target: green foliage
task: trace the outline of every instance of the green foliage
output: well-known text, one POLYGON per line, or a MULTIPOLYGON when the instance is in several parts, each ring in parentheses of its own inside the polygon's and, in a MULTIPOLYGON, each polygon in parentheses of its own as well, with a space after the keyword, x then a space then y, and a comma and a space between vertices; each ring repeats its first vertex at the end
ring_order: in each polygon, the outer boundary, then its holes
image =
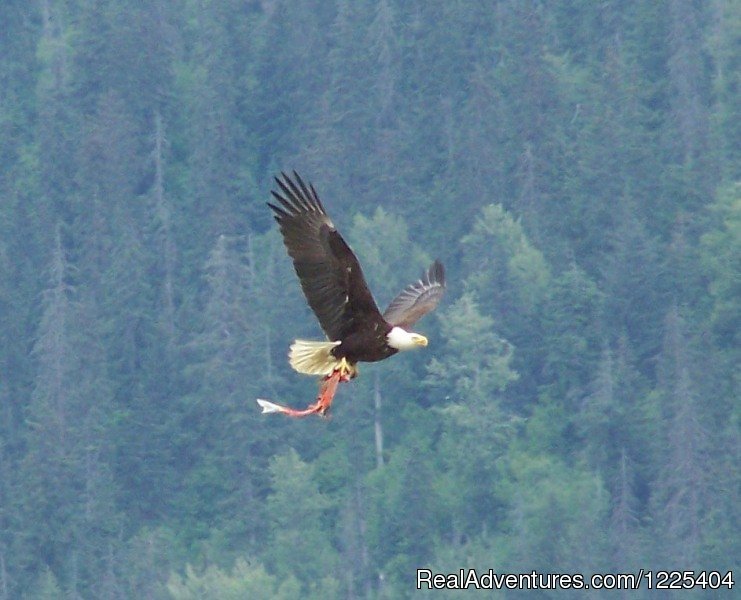
POLYGON ((38 579, 32 591, 28 596, 29 599, 32 598, 40 600, 63 600, 66 596, 61 589, 57 580, 53 573, 47 567, 39 574, 38 579))
POLYGON ((604 567, 605 521, 608 498, 599 476, 582 468, 568 466, 556 458, 542 454, 513 453, 508 462, 510 481, 506 486, 510 502, 508 544, 511 550, 504 566, 508 571, 517 572, 531 568, 546 570, 548 565, 560 565, 566 572, 577 568, 581 572, 594 572, 604 567), (546 538, 538 533, 547 529, 550 533, 546 538))
POLYGON ((717 102, 711 117, 715 136, 713 140, 719 147, 721 169, 724 181, 737 182, 740 174, 741 132, 738 118, 741 113, 741 101, 737 92, 741 78, 739 66, 741 59, 739 51, 741 16, 737 0, 723 0, 716 5, 715 28, 707 37, 709 49, 713 60, 718 67, 713 74, 713 90, 716 94, 717 102))
POLYGON ((230 571, 226 572, 215 566, 210 566, 201 574, 196 573, 192 566, 188 565, 184 576, 172 575, 167 585, 169 596, 173 600, 198 600, 204 598, 217 598, 225 600, 241 600, 247 598, 259 600, 294 600, 302 597, 298 581, 294 577, 280 578, 269 574, 260 563, 254 564, 245 559, 238 559, 230 571))
POLYGON ((661 439, 660 451, 664 459, 660 462, 653 495, 653 515, 661 531, 656 540, 658 551, 671 561, 698 562, 701 558, 701 531, 705 526, 704 520, 709 512, 707 505, 708 473, 704 467, 709 450, 707 426, 699 401, 693 365, 694 344, 688 333, 686 323, 677 307, 672 307, 665 320, 663 344, 659 362, 659 384, 657 391, 662 420, 668 426, 657 432, 661 439))
POLYGON ((739 0, 648 2, 402 2, 398 0, 212 1, 0 1, 0 496, 0 598, 401 598, 413 595, 414 568, 573 571, 738 567, 741 412, 739 398, 739 122, 739 0), (253 400, 259 396, 301 407, 313 401, 317 383, 290 370, 285 354, 293 338, 321 338, 265 203, 275 173, 295 169, 313 183, 342 234, 356 250, 381 308, 436 257, 445 262, 449 291, 437 314, 414 327, 429 337, 429 348, 361 368, 360 378, 339 388, 332 419, 263 418, 253 400))
POLYGON ((404 589, 416 564, 429 560, 439 519, 436 509, 438 502, 433 485, 433 468, 429 443, 417 437, 393 453, 387 465, 369 476, 369 494, 371 502, 368 512, 368 540, 374 571, 381 573, 394 589, 404 589))
POLYGON ((315 480, 314 467, 302 461, 294 449, 290 449, 287 453, 273 458, 269 466, 272 492, 266 499, 266 514, 270 522, 272 533, 268 551, 269 563, 282 578, 295 577, 301 581, 307 594, 321 596, 320 591, 324 586, 331 585, 331 579, 339 577, 339 559, 328 535, 328 514, 333 507, 330 499, 319 490, 315 480))
POLYGON ((63 246, 61 230, 58 226, 55 237, 55 245, 49 271, 49 286, 44 293, 43 310, 33 350, 37 363, 37 374, 26 416, 28 427, 25 440, 30 449, 19 464, 25 484, 22 489, 25 527, 24 534, 39 544, 31 551, 45 557, 48 567, 62 574, 62 582, 70 586, 70 572, 75 569, 75 585, 91 585, 102 564, 106 539, 115 532, 118 516, 114 503, 115 491, 112 469, 112 457, 106 441, 110 433, 111 403, 110 384, 106 377, 96 332, 84 327, 86 316, 95 315, 95 305, 81 300, 78 292, 69 284, 73 273, 63 246))
POLYGON ((602 288, 606 296, 602 306, 604 313, 603 320, 608 323, 613 339, 625 332, 640 357, 645 360, 650 356, 654 356, 659 348, 662 308, 666 306, 668 291, 677 282, 668 282, 662 271, 656 239, 647 231, 644 221, 635 209, 634 199, 625 198, 622 202, 620 219, 610 235, 611 252, 601 267, 602 288))
POLYGON ((702 236, 702 260, 710 274, 711 279, 708 288, 713 301, 711 316, 711 323, 720 343, 725 347, 738 349, 741 326, 741 310, 738 299, 741 294, 741 275, 737 257, 741 254, 741 183, 719 191, 719 196, 715 203, 711 206, 717 225, 702 236))
POLYGON ((603 298, 597 286, 581 269, 572 264, 570 268, 554 279, 549 287, 544 304, 542 327, 545 344, 549 351, 545 352, 544 371, 547 379, 549 394, 573 403, 576 397, 582 393, 589 377, 596 371, 599 348, 600 325, 599 320, 603 298))
MULTIPOLYGON (((548 268, 542 253, 529 242, 521 225, 500 205, 491 205, 484 207, 471 232, 462 239, 464 250, 464 266, 469 274, 466 282, 470 290, 475 292, 479 300, 484 301, 500 315, 513 311, 517 314, 530 315, 535 311, 545 291, 549 278, 548 268)), ((508 324, 504 318, 500 317, 504 326, 508 324)))
POLYGON ((509 383, 517 378, 517 374, 510 369, 509 365, 513 350, 510 344, 498 336, 494 329, 494 320, 480 313, 478 305, 469 294, 465 294, 441 316, 441 327, 446 346, 442 359, 433 359, 429 366, 429 383, 434 386, 442 386, 449 387, 449 397, 456 403, 479 405, 488 402, 493 395, 503 390, 509 383))
POLYGON ((492 324, 500 335, 516 348, 512 361, 513 370, 519 372, 526 368, 535 373, 535 377, 522 378, 519 385, 519 404, 526 404, 536 396, 536 387, 540 382, 540 367, 534 366, 543 360, 539 340, 542 333, 539 329, 540 313, 549 288, 551 276, 550 269, 542 252, 534 246, 526 234, 521 222, 500 205, 487 205, 476 219, 470 232, 462 238, 463 253, 462 262, 465 289, 473 294, 483 313, 494 319, 492 324))

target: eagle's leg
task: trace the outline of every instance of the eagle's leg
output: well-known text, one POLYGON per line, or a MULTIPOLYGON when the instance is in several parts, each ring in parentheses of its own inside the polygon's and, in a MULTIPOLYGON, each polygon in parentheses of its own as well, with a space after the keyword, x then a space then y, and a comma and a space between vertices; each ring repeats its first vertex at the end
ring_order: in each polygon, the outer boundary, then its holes
POLYGON ((294 416, 303 416, 315 413, 325 417, 331 407, 332 402, 340 382, 348 382, 353 375, 354 371, 353 366, 348 363, 343 356, 339 365, 330 374, 323 377, 321 381, 318 395, 315 403, 311 405, 302 411, 297 411, 293 413, 285 413, 294 416))
POLYGON ((333 371, 330 375, 325 376, 322 380, 320 389, 316 403, 311 407, 316 407, 316 412, 323 417, 331 407, 331 404, 336 393, 338 385, 343 376, 342 366, 333 371))

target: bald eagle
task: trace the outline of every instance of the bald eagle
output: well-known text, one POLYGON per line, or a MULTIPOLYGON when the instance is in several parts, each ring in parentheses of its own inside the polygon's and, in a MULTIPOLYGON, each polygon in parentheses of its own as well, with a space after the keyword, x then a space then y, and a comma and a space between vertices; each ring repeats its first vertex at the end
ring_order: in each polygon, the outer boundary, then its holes
POLYGON ((329 217, 313 186, 306 184, 294 170, 292 178, 284 173, 275 178, 279 190, 270 192, 277 202, 268 204, 273 212, 307 301, 327 337, 325 341, 296 340, 290 347, 289 362, 298 373, 322 376, 322 384, 317 402, 301 412, 261 399, 257 399, 264 412, 280 412, 296 417, 316 413, 323 415, 328 411, 339 381, 348 381, 358 375, 357 363, 381 361, 403 350, 427 346, 427 337, 409 330, 418 320, 437 306, 445 290, 444 266, 437 259, 417 282, 410 284, 393 299, 385 311, 381 313, 369 289, 357 258, 329 217))

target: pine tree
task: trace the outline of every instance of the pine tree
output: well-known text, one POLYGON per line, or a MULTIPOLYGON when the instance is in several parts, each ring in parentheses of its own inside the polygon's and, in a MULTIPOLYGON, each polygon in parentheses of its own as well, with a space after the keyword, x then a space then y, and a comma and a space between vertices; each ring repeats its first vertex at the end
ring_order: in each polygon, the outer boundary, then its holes
POLYGON ((616 348, 612 348, 605 344, 594 378, 587 387, 587 391, 573 414, 574 425, 581 437, 576 449, 588 465, 600 473, 615 502, 624 494, 625 470, 629 469, 631 477, 637 480, 646 476, 652 467, 651 461, 652 431, 647 424, 651 422, 652 412, 645 399, 645 381, 640 377, 633 364, 633 359, 625 336, 621 336, 616 348))
POLYGON ((38 554, 36 568, 45 563, 59 578, 69 590, 95 588, 95 582, 103 567, 103 550, 117 534, 118 520, 113 501, 115 493, 110 443, 111 389, 103 367, 99 333, 85 326, 87 317, 97 318, 95 305, 83 291, 72 287, 73 268, 68 261, 62 241, 61 227, 57 227, 53 254, 49 272, 49 284, 44 293, 43 312, 33 350, 37 363, 37 373, 28 412, 29 429, 27 442, 30 449, 22 464, 25 482, 24 521, 27 539, 31 540, 38 554))
POLYGON ((710 321, 717 345, 730 351, 729 359, 736 354, 732 349, 741 346, 739 338, 741 327, 741 310, 737 301, 741 290, 739 284, 739 268, 735 260, 741 250, 741 186, 737 185, 720 189, 717 200, 711 207, 715 223, 701 238, 701 260, 710 277, 708 291, 712 301, 710 321))
POLYGON ((245 261, 244 240, 221 235, 217 240, 204 266, 207 289, 201 325, 187 346, 185 374, 189 391, 178 403, 182 430, 178 446, 178 467, 187 474, 183 497, 177 501, 183 512, 183 534, 197 541, 209 531, 224 529, 224 546, 214 551, 226 550, 230 536, 255 539, 265 533, 263 498, 268 484, 266 448, 275 448, 277 439, 254 406, 254 399, 281 387, 281 377, 269 372, 274 356, 268 356, 270 333, 262 328, 270 322, 262 318, 261 307, 251 301, 265 279, 258 273, 265 263, 245 261), (268 348, 260 347, 267 341, 268 348))
MULTIPOLYGON (((576 260, 592 277, 596 276, 605 253, 609 251, 610 237, 603 234, 620 225, 621 209, 616 210, 626 196, 635 198, 632 210, 640 214, 642 208, 652 207, 654 218, 660 201, 655 190, 662 185, 655 148, 656 143, 652 112, 649 107, 652 93, 658 85, 655 73, 648 76, 642 71, 640 61, 647 57, 623 21, 636 18, 630 6, 615 12, 611 7, 604 7, 587 18, 599 18, 611 32, 609 36, 600 35, 590 42, 599 45, 581 59, 570 52, 584 52, 584 47, 577 50, 570 47, 568 53, 549 57, 549 64, 557 81, 559 97, 564 106, 563 120, 558 124, 566 165, 555 205, 564 209, 549 215, 550 229, 556 236, 549 236, 548 245, 564 253, 560 260, 576 260)), ((652 15, 645 14, 641 18, 651 22, 652 15)), ((593 12, 593 7, 585 8, 586 12, 593 12)), ((661 215, 669 220, 671 214, 661 215)), ((568 37, 563 43, 569 45, 568 37)))
POLYGON ((658 241, 648 232, 634 199, 626 198, 621 202, 617 225, 610 237, 610 253, 603 262, 601 288, 605 294, 603 320, 607 333, 613 341, 623 334, 628 335, 628 340, 642 365, 650 365, 643 361, 657 353, 660 339, 661 314, 665 307, 667 285, 660 268, 658 241))
POLYGON ((377 593, 381 598, 394 597, 394 590, 401 590, 414 564, 425 564, 431 556, 434 537, 440 524, 434 517, 438 503, 436 490, 433 483, 433 465, 430 441, 424 438, 424 432, 413 432, 408 435, 404 443, 393 452, 387 465, 371 473, 367 479, 369 502, 367 509, 367 518, 370 559, 377 593), (419 514, 427 514, 430 519, 418 519, 419 514))
POLYGON ((162 114, 156 111, 154 118, 154 149, 152 155, 155 173, 154 182, 152 188, 155 215, 158 223, 158 250, 157 254, 160 258, 158 268, 162 284, 160 306, 160 326, 168 358, 173 359, 172 354, 176 340, 176 310, 175 306, 176 246, 171 203, 166 191, 165 182, 166 154, 167 141, 162 114))
POLYGON ((710 116, 713 130, 713 141, 719 145, 719 158, 721 173, 724 181, 729 182, 738 181, 741 174, 741 133, 739 126, 741 111, 741 100, 736 92, 741 78, 738 67, 739 59, 739 31, 741 27, 741 13, 735 0, 720 0, 712 4, 712 17, 708 46, 714 62, 713 76, 713 89, 716 95, 716 101, 710 116))
POLYGON ((551 277, 550 269, 543 255, 530 241, 520 223, 500 205, 485 206, 474 223, 471 231, 460 240, 463 246, 462 267, 466 289, 474 294, 476 301, 486 316, 493 318, 493 323, 499 333, 517 349, 513 359, 513 369, 522 375, 516 387, 521 387, 515 395, 524 401, 534 399, 536 393, 535 389, 541 376, 542 347, 540 343, 539 317, 551 277))
POLYGON ((513 415, 503 406, 504 390, 519 376, 511 367, 513 347, 494 330, 492 318, 482 315, 477 303, 466 293, 440 317, 445 345, 440 354, 441 358, 433 358, 428 367, 428 384, 437 389, 436 397, 446 403, 438 408, 442 420, 439 452, 446 474, 443 479, 445 487, 454 494, 449 500, 452 536, 457 540, 463 535, 475 535, 496 520, 501 501, 496 490, 496 482, 500 474, 498 464, 508 441, 515 432, 513 415))
POLYGON ((686 330, 686 324, 676 305, 671 308, 666 318, 659 379, 661 397, 662 441, 663 452, 659 455, 659 470, 652 495, 653 513, 656 525, 655 535, 661 557, 673 563, 696 563, 701 557, 700 552, 703 542, 703 533, 708 512, 707 476, 708 472, 708 439, 692 372, 692 344, 686 330))
POLYGON ((669 143, 672 156, 680 171, 679 176, 684 179, 685 207, 693 209, 709 191, 713 175, 717 170, 716 157, 711 154, 709 146, 709 132, 708 99, 705 91, 709 89, 706 71, 703 67, 706 60, 703 36, 703 21, 708 18, 703 7, 687 0, 670 0, 668 4, 669 14, 669 39, 668 76, 672 123, 669 143))
POLYGON ((328 535, 330 529, 326 522, 327 517, 335 508, 329 498, 318 489, 313 467, 301 460, 296 451, 291 448, 287 453, 275 456, 270 462, 271 492, 266 501, 266 514, 271 522, 271 540, 267 554, 270 558, 268 565, 282 578, 294 577, 300 582, 307 597, 312 596, 321 597, 321 588, 332 585, 332 580, 340 580, 338 555, 328 535))
POLYGON ((559 458, 545 454, 511 452, 507 458, 508 477, 504 485, 509 502, 507 542, 510 552, 501 568, 514 572, 532 569, 545 572, 554 569, 555 565, 568 571, 588 573, 603 570, 609 563, 604 525, 608 514, 608 499, 600 477, 587 470, 567 465, 559 458), (544 528, 550 531, 548 535, 541 535, 544 528))
POLYGON ((612 550, 612 567, 618 572, 631 569, 637 567, 644 558, 645 542, 642 537, 638 503, 635 493, 634 471, 623 447, 620 455, 619 469, 616 480, 611 486, 616 490, 613 495, 608 534, 609 538, 608 542, 612 550))
POLYGON ((596 285, 575 263, 567 270, 553 278, 543 305, 542 320, 545 387, 548 394, 573 407, 579 397, 584 394, 590 377, 597 368, 599 353, 599 343, 600 315, 603 298, 596 285))
POLYGON ((240 600, 246 598, 258 600, 296 600, 306 597, 301 594, 301 588, 295 577, 290 576, 281 580, 265 570, 264 565, 243 559, 238 559, 231 570, 227 572, 215 566, 208 566, 203 573, 199 573, 189 564, 184 576, 172 574, 167 584, 168 597, 174 600, 198 600, 202 598, 218 598, 222 600, 240 600))
POLYGON ((43 66, 36 98, 39 108, 35 140, 38 146, 38 160, 40 191, 50 219, 47 224, 51 229, 57 218, 70 218, 68 199, 75 189, 76 155, 69 149, 79 147, 80 115, 73 110, 72 101, 71 49, 68 42, 68 31, 70 16, 61 3, 53 3, 49 0, 42 5, 43 28, 39 48, 43 66))

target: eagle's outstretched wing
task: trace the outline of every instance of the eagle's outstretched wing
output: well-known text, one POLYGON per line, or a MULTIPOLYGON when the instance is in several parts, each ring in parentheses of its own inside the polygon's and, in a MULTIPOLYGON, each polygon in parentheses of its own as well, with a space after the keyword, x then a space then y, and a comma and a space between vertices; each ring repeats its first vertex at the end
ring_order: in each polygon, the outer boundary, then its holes
POLYGON ((370 317, 381 319, 380 312, 368 287, 356 256, 338 232, 325 210, 313 186, 305 184, 295 170, 292 178, 285 174, 275 180, 280 190, 271 192, 278 204, 267 203, 274 213, 306 298, 317 317, 323 330, 330 340, 342 339, 370 317))
POLYGON ((418 320, 437 306, 445 291, 445 277, 444 268, 440 260, 436 260, 416 283, 409 285, 393 299, 383 314, 384 319, 393 325, 408 329, 418 320))

